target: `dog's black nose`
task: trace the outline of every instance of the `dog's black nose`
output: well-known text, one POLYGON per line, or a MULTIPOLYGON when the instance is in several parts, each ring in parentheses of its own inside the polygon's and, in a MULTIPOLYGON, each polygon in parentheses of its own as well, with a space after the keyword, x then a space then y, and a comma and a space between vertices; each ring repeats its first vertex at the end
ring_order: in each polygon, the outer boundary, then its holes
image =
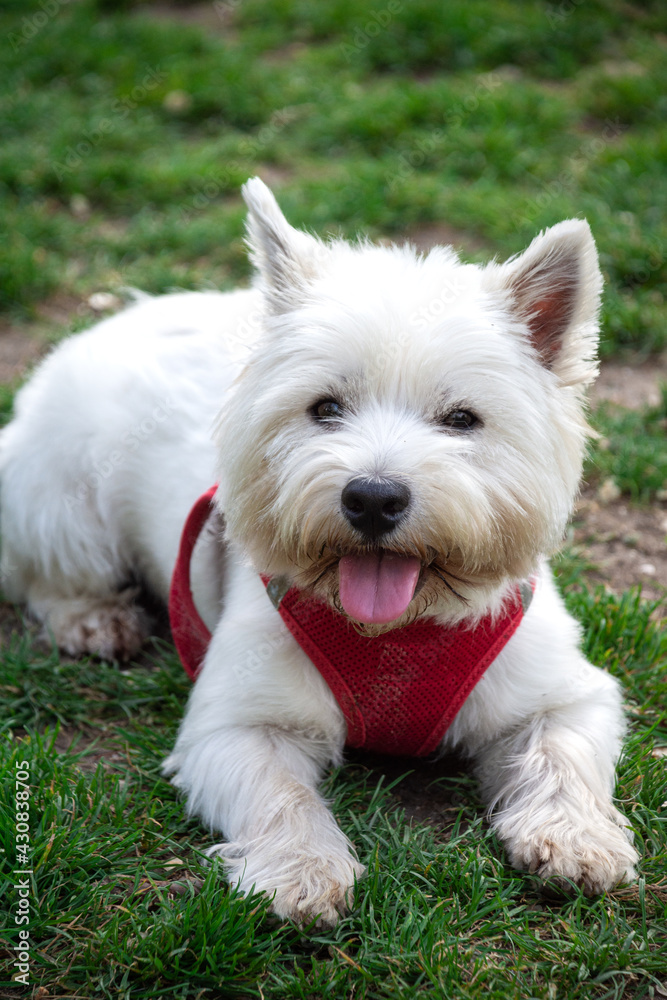
POLYGON ((393 530, 405 518, 411 497, 410 491, 404 483, 394 480, 377 480, 358 478, 349 482, 343 490, 341 497, 343 511, 350 524, 370 541, 374 541, 393 530))

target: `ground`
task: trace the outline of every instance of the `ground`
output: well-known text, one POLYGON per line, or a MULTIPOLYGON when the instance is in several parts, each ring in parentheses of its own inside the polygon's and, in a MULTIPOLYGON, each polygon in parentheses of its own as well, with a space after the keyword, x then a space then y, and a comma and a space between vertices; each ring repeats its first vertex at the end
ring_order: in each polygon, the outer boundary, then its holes
MULTIPOLYGON (((602 489, 584 488, 575 513, 573 541, 595 568, 590 573, 591 581, 605 583, 618 593, 640 584, 645 597, 652 600, 664 597, 667 580, 667 506, 664 502, 648 506, 631 505, 625 498, 606 500, 602 489)), ((599 378, 592 391, 591 399, 593 406, 604 400, 629 409, 658 405, 661 385, 667 384, 667 356, 650 361, 633 365, 611 361, 602 364, 599 378)))

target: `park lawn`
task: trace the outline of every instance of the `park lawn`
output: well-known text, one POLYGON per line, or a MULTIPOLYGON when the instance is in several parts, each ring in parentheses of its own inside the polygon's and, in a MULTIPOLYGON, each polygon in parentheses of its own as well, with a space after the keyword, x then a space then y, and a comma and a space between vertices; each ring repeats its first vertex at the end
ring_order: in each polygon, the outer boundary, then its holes
MULTIPOLYGON (((2 655, 2 690, 11 721, 1 745, 3 814, 12 815, 14 763, 30 762, 33 886, 31 982, 53 997, 174 998, 204 997, 391 998, 419 996, 517 998, 661 997, 654 989, 665 981, 667 882, 664 762, 665 663, 667 640, 647 604, 631 593, 618 597, 571 588, 567 602, 585 627, 587 655, 623 680, 633 727, 620 769, 617 795, 644 848, 640 880, 591 901, 577 891, 567 901, 546 899, 529 877, 512 870, 484 820, 474 781, 464 772, 434 780, 433 795, 450 802, 451 823, 446 828, 409 822, 379 770, 358 761, 327 778, 324 790, 368 870, 353 911, 334 931, 300 931, 269 916, 264 900, 241 897, 227 887, 216 864, 208 868, 201 852, 211 840, 197 822, 186 819, 176 791, 160 777, 160 762, 171 747, 189 683, 172 650, 156 646, 151 663, 123 670, 108 664, 63 661, 17 637, 2 655)), ((10 822, 3 824, 3 847, 9 858, 15 853, 10 822)), ((10 915, 17 904, 5 875, 5 895, 10 915)))
MULTIPOLYGON (((590 219, 606 276, 603 355, 645 358, 667 346, 664 291, 666 106, 665 20, 658 3, 434 2, 235 0, 184 8, 7 0, 0 14, 4 71, 0 80, 0 200, 8 236, 0 244, 0 307, 15 326, 29 332, 46 301, 71 303, 74 327, 90 323, 89 294, 132 286, 156 293, 176 288, 228 287, 248 278, 238 186, 256 172, 273 183, 291 220, 317 231, 397 237, 442 224, 475 247, 471 260, 516 253, 542 228, 572 215, 590 219)), ((304 932, 272 919, 263 900, 238 897, 201 854, 210 839, 158 771, 181 716, 189 685, 171 647, 157 643, 137 667, 65 660, 37 645, 29 633, 6 640, 0 655, 3 722, 2 845, 7 859, 16 860, 13 830, 15 764, 30 761, 32 894, 31 988, 41 997, 178 998, 201 997, 390 998, 420 996, 582 1000, 667 996, 667 870, 665 784, 667 646, 659 609, 632 593, 616 596, 589 587, 582 562, 573 556, 558 563, 567 602, 584 626, 586 654, 620 678, 628 693, 630 734, 616 792, 644 847, 640 881, 596 899, 546 900, 528 876, 512 871, 484 821, 474 782, 465 772, 435 779, 434 795, 452 802, 447 827, 407 820, 393 785, 377 767, 360 760, 328 778, 325 792, 368 869, 352 913, 333 932, 304 932)), ((601 436, 588 465, 589 480, 612 478, 629 501, 652 504, 665 488, 665 403, 634 413, 602 408, 593 418, 601 436)), ((14 877, 3 868, 3 896, 10 917, 17 905, 14 877)), ((11 411, 12 387, 0 387, 0 421, 11 411)), ((32 995, 10 983, 11 959, 3 989, 8 997, 32 995)))
POLYGON ((599 2, 551 4, 478 1, 474 17, 463 0, 402 2, 384 30, 374 32, 373 2, 287 3, 283 0, 224 0, 205 6, 208 18, 202 27, 152 13, 151 6, 109 15, 89 0, 61 6, 50 19, 19 0, 8 0, 1 14, 5 67, 0 85, 0 197, 8 237, 0 246, 0 308, 25 317, 48 295, 83 297, 92 290, 129 285, 156 292, 175 287, 226 287, 249 274, 242 243, 241 183, 255 172, 275 181, 291 220, 319 231, 398 235, 434 221, 463 229, 503 257, 522 249, 540 229, 571 215, 586 216, 594 229, 606 278, 604 354, 626 347, 647 354, 667 344, 664 292, 667 187, 664 183, 667 137, 662 123, 667 107, 666 21, 658 3, 599 2))

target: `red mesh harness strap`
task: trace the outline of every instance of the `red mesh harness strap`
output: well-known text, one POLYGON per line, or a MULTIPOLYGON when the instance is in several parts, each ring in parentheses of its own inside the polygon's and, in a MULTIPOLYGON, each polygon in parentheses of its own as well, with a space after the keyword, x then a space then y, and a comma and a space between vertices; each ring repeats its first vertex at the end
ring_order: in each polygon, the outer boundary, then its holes
POLYGON ((211 634, 198 612, 194 603, 191 587, 190 574, 191 561, 194 548, 205 523, 213 511, 213 498, 217 490, 217 486, 213 486, 197 500, 186 520, 182 534, 178 554, 171 581, 168 606, 172 634, 179 656, 188 675, 193 681, 199 672, 211 638, 211 634))
MULTIPOLYGON (((499 618, 486 617, 472 629, 464 624, 449 629, 423 618, 405 627, 375 638, 360 635, 349 620, 323 603, 303 596, 296 588, 290 589, 278 578, 261 577, 271 599, 292 635, 326 680, 344 715, 347 726, 347 745, 387 754, 423 756, 436 750, 448 728, 475 685, 517 629, 532 594, 533 586, 518 586, 499 618)), ((213 508, 212 500, 217 488, 213 487, 196 502, 185 523, 169 598, 169 612, 175 644, 188 675, 194 680, 200 670, 211 636, 194 605, 190 582, 190 561, 198 537, 213 508)))
POLYGON ((428 619, 423 619, 378 637, 361 636, 349 621, 326 605, 304 597, 295 589, 287 591, 278 609, 285 624, 325 679, 343 712, 347 725, 347 745, 386 754, 413 756, 425 756, 436 750, 449 726, 473 688, 516 630, 523 617, 522 597, 519 587, 499 619, 484 618, 474 629, 466 625, 443 627, 428 619))

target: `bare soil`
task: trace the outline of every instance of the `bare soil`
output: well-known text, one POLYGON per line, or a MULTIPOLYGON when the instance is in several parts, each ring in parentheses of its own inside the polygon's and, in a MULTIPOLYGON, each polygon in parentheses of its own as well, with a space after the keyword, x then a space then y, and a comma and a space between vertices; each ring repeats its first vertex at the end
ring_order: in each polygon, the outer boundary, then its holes
MULTIPOLYGON (((229 27, 233 19, 234 6, 221 3, 217 6, 208 2, 183 4, 172 2, 152 3, 149 12, 151 17, 157 20, 168 21, 178 20, 190 25, 205 29, 213 33, 220 33, 229 36, 229 27)), ((146 9, 138 8, 138 14, 143 17, 147 13, 146 9)))
POLYGON ((35 319, 29 323, 17 324, 8 319, 0 319, 0 384, 14 383, 26 374, 39 359, 47 353, 51 345, 50 337, 54 329, 67 327, 82 310, 94 318, 95 313, 79 300, 70 295, 58 294, 41 303, 35 311, 35 319))
MULTIPOLYGON (((664 501, 647 507, 636 507, 622 498, 605 503, 601 491, 585 488, 578 504, 574 520, 574 542, 595 568, 589 574, 591 581, 606 584, 616 593, 641 584, 643 595, 649 600, 664 600, 667 596, 667 505, 664 501)), ((603 401, 630 409, 639 409, 660 403, 661 386, 667 384, 667 355, 637 364, 607 362, 601 366, 600 376, 592 388, 591 401, 593 406, 603 401)))
POLYGON ((645 407, 659 405, 661 396, 660 389, 662 385, 667 385, 667 354, 662 356, 634 364, 625 363, 607 362, 602 366, 600 375, 591 390, 591 402, 593 406, 604 400, 629 409, 641 409, 645 407))
POLYGON ((454 250, 472 254, 483 251, 488 251, 488 244, 470 232, 445 223, 440 222, 420 225, 412 227, 406 231, 404 240, 400 238, 393 241, 400 244, 409 243, 421 251, 426 252, 436 246, 451 246, 454 250))
POLYGON ((45 348, 36 338, 27 337, 21 332, 4 323, 0 328, 0 383, 12 383, 20 377, 40 356, 45 348))
POLYGON ((595 490, 586 489, 578 504, 573 524, 574 530, 573 540, 576 547, 594 567, 586 574, 591 583, 603 583, 616 593, 641 584, 643 596, 649 600, 664 600, 667 595, 667 504, 654 507, 634 507, 621 499, 607 504, 600 503, 595 490))

